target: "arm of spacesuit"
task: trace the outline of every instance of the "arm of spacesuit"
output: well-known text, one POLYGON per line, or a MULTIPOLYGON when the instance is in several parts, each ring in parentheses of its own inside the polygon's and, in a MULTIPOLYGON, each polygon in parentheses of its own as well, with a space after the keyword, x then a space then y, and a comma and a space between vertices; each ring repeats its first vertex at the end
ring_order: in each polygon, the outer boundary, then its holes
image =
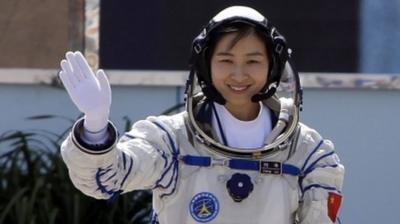
POLYGON ((303 140, 303 146, 300 147, 306 156, 302 166, 302 175, 299 180, 301 198, 298 216, 300 224, 331 224, 336 222, 336 218, 342 199, 342 188, 344 173, 344 168, 334 150, 334 147, 331 141, 322 139, 317 132, 312 132, 303 140))
POLYGON ((109 199, 117 196, 122 193, 137 189, 161 188, 166 194, 171 192, 175 183, 168 185, 169 182, 173 182, 177 174, 175 169, 171 169, 177 162, 176 157, 174 153, 177 148, 172 131, 155 117, 151 117, 148 119, 135 123, 131 131, 124 134, 118 142, 117 131, 110 121, 107 128, 109 138, 103 145, 89 145, 82 140, 83 124, 83 119, 77 121, 71 133, 63 143, 61 147, 62 157, 68 168, 70 177, 75 187, 87 195, 99 199, 109 199))

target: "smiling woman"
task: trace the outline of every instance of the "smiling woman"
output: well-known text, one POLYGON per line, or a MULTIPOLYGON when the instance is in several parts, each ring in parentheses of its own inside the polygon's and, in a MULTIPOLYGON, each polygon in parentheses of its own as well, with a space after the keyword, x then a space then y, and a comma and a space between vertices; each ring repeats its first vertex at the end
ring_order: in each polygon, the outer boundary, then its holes
POLYGON ((312 223, 334 223, 340 205, 344 168, 334 150, 333 144, 311 128, 299 122, 299 112, 302 100, 299 76, 290 63, 291 51, 285 39, 269 21, 256 10, 245 6, 232 6, 223 10, 214 17, 193 41, 189 75, 186 91, 186 110, 170 116, 152 116, 136 122, 129 131, 119 138, 115 127, 109 120, 111 101, 111 90, 108 79, 103 70, 91 71, 85 57, 79 52, 67 52, 65 59, 61 61, 60 77, 73 103, 85 115, 77 121, 61 147, 61 153, 74 185, 85 194, 98 199, 115 200, 120 194, 141 189, 151 189, 153 193, 154 223, 164 224, 209 222, 222 223, 247 223, 251 217, 253 223, 307 224, 312 223))
POLYGON ((227 33, 219 39, 214 49, 210 48, 211 60, 211 77, 213 85, 226 101, 226 108, 237 118, 241 120, 253 120, 257 115, 260 108, 260 104, 251 100, 253 96, 262 90, 265 86, 267 82, 269 67, 269 62, 266 43, 263 39, 256 35, 254 29, 250 27, 242 27, 237 29, 228 28, 220 33, 227 33))

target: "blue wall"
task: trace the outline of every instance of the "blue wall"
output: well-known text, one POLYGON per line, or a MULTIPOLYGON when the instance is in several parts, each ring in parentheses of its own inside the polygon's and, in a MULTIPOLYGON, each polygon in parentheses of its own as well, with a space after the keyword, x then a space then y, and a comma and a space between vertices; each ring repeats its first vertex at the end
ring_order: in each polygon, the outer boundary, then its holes
MULTIPOLYGON (((400 138, 397 133, 400 122, 397 117, 400 112, 400 91, 368 90, 339 90, 305 89, 304 98, 304 110, 301 114, 301 121, 317 129, 325 137, 333 140, 342 160, 346 167, 346 173, 344 191, 344 205, 341 211, 342 223, 359 224, 374 224, 378 223, 393 224, 398 223, 398 212, 400 197, 397 191, 400 187, 400 179, 397 170, 397 165, 400 154, 400 138)), ((39 85, 0 85, 0 104, 2 108, 0 119, 0 133, 12 129, 27 129, 34 128, 45 129, 60 132, 66 129, 70 124, 66 121, 61 120, 37 121, 28 121, 23 118, 34 115, 52 114, 75 118, 80 114, 75 108, 65 90, 39 85)), ((177 103, 177 98, 182 98, 181 93, 182 89, 174 87, 141 87, 135 86, 129 87, 113 86, 113 99, 111 119, 115 121, 119 129, 123 130, 123 117, 128 116, 133 120, 141 119, 152 114, 158 114, 177 103)))
POLYGON ((398 213, 400 197, 398 193, 400 186, 400 176, 397 170, 398 160, 400 153, 400 139, 398 135, 400 122, 397 117, 400 113, 400 91, 324 90, 305 90, 305 110, 302 117, 303 121, 319 130, 323 136, 334 141, 337 150, 346 168, 345 184, 343 190, 345 197, 341 215, 343 223, 354 224, 374 224, 378 223, 391 224, 399 223, 398 213))
POLYGON ((400 73, 400 62, 399 64, 400 53, 400 0, 360 0, 360 34, 359 49, 360 53, 359 62, 359 72, 364 73, 400 73))

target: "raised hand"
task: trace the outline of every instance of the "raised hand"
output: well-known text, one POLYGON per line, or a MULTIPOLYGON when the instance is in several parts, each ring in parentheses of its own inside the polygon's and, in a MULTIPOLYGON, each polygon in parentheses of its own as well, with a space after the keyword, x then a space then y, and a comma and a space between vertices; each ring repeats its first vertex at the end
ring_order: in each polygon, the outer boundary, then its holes
POLYGON ((59 75, 71 99, 80 111, 85 114, 85 118, 84 125, 85 129, 91 132, 97 132, 103 129, 107 126, 111 103, 111 90, 109 82, 106 75, 103 70, 99 70, 94 74, 81 52, 77 51, 78 52, 66 52, 66 59, 61 61, 61 70, 59 75))

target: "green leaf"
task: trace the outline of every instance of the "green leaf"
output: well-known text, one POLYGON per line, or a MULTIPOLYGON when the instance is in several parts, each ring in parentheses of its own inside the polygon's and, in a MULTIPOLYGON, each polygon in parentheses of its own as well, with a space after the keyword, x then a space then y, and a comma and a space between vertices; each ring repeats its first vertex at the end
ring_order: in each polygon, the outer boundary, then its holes
POLYGON ((6 216, 10 211, 11 210, 13 205, 16 204, 28 189, 29 188, 25 187, 17 191, 16 193, 7 204, 5 208, 1 213, 0 219, 0 223, 5 223, 3 222, 6 216))

